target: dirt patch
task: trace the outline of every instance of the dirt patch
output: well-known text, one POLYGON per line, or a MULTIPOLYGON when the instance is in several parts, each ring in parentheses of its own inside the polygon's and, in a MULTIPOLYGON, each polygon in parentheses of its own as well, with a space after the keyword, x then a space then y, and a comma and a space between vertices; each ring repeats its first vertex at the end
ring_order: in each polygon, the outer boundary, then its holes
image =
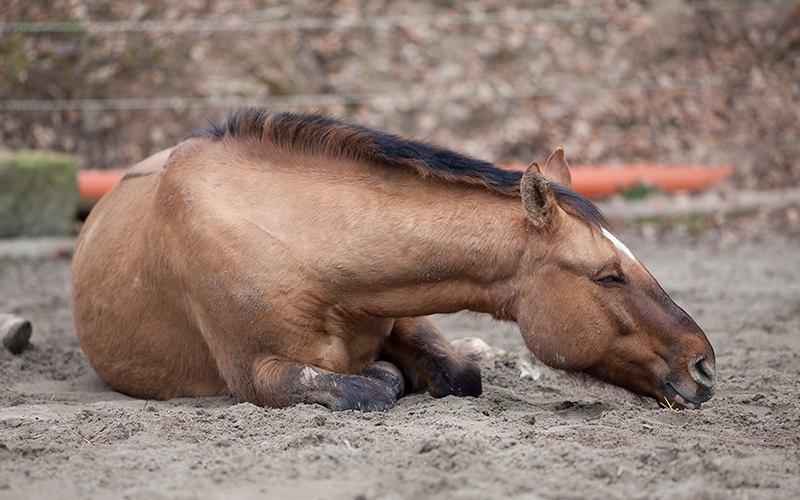
MULTIPOLYGON (((712 498, 791 499, 800 495, 800 258, 797 242, 775 237, 693 242, 663 238, 651 241, 628 234, 625 240, 669 292, 705 329, 717 353, 719 393, 698 411, 670 411, 614 388, 577 381, 543 368, 540 380, 520 379, 514 364, 499 361, 483 371, 484 393, 480 398, 432 398, 426 394, 408 396, 385 413, 330 412, 320 406, 302 405, 280 410, 258 408, 235 397, 180 399, 163 402, 136 400, 112 391, 97 378, 80 350, 71 324, 69 260, 0 261, 0 311, 22 315, 34 321, 33 347, 18 356, 0 350, 0 498, 314 498, 355 499, 392 498, 712 498)), ((517 328, 462 314, 435 319, 450 339, 478 335, 494 346, 524 354, 517 328)))

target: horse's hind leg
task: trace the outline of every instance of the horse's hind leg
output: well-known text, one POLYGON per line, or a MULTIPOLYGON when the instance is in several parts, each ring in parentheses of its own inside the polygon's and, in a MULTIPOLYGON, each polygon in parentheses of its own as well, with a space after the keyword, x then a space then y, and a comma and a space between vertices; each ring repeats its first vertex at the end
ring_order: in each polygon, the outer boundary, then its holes
POLYGON ((380 359, 384 359, 399 367, 407 378, 407 392, 416 392, 429 391, 433 397, 442 397, 447 395, 468 396, 479 396, 482 391, 480 369, 477 364, 458 355, 441 335, 428 318, 424 317, 396 319, 393 329, 380 354, 380 359))
POLYGON ((236 391, 245 400, 261 406, 284 407, 299 403, 317 403, 327 407, 334 411, 353 409, 364 411, 381 411, 388 410, 404 392, 404 379, 397 367, 386 361, 377 362, 367 366, 361 375, 343 375, 322 370, 309 365, 269 356, 256 363, 254 371, 254 385, 236 391))

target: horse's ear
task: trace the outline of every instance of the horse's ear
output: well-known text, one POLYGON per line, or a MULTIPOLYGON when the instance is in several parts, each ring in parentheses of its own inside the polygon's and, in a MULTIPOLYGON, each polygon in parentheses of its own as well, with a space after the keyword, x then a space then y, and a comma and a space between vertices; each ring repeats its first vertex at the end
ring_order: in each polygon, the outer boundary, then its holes
POLYGON ((568 165, 566 161, 564 151, 562 147, 558 147, 551 155, 547 161, 544 168, 545 174, 545 178, 550 182, 554 182, 568 188, 572 189, 572 183, 571 176, 568 165))
POLYGON ((532 162, 528 167, 522 178, 520 184, 520 188, 523 205, 528 219, 535 228, 542 229, 550 225, 556 205, 555 199, 549 184, 542 175, 537 162, 532 162))

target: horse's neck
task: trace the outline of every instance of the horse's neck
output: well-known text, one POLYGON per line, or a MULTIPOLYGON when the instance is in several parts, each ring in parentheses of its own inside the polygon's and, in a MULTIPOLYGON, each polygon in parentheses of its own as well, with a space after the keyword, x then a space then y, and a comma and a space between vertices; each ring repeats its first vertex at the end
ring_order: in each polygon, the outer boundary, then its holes
POLYGON ((471 186, 435 186, 423 186, 411 197, 395 197, 385 206, 383 219, 376 223, 387 243, 374 250, 381 253, 370 259, 381 276, 373 276, 373 282, 385 284, 368 288, 369 292, 360 298, 365 302, 364 309, 378 315, 399 317, 453 312, 464 309, 489 313, 511 320, 511 310, 505 311, 508 295, 513 296, 513 279, 526 246, 526 226, 520 200, 493 194, 471 186))

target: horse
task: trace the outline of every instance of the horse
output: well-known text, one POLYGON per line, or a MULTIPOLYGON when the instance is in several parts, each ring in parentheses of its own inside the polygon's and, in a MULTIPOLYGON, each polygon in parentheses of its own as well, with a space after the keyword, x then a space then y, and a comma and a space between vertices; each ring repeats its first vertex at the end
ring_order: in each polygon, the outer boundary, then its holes
POLYGON ((111 387, 132 397, 154 399, 235 395, 254 405, 279 408, 301 403, 324 405, 332 410, 383 411, 405 394, 428 391, 433 397, 481 395, 480 366, 455 352, 426 316, 468 310, 517 323, 527 348, 542 363, 559 370, 611 384, 676 408, 697 408, 714 394, 715 354, 703 331, 665 292, 640 262, 610 231, 608 221, 594 204, 572 190, 570 170, 561 147, 550 156, 542 170, 535 161, 523 172, 509 171, 424 141, 397 136, 323 115, 248 109, 233 111, 225 122, 194 133, 177 145, 141 161, 90 211, 76 243, 72 271, 74 325, 80 344, 96 373, 111 387))

